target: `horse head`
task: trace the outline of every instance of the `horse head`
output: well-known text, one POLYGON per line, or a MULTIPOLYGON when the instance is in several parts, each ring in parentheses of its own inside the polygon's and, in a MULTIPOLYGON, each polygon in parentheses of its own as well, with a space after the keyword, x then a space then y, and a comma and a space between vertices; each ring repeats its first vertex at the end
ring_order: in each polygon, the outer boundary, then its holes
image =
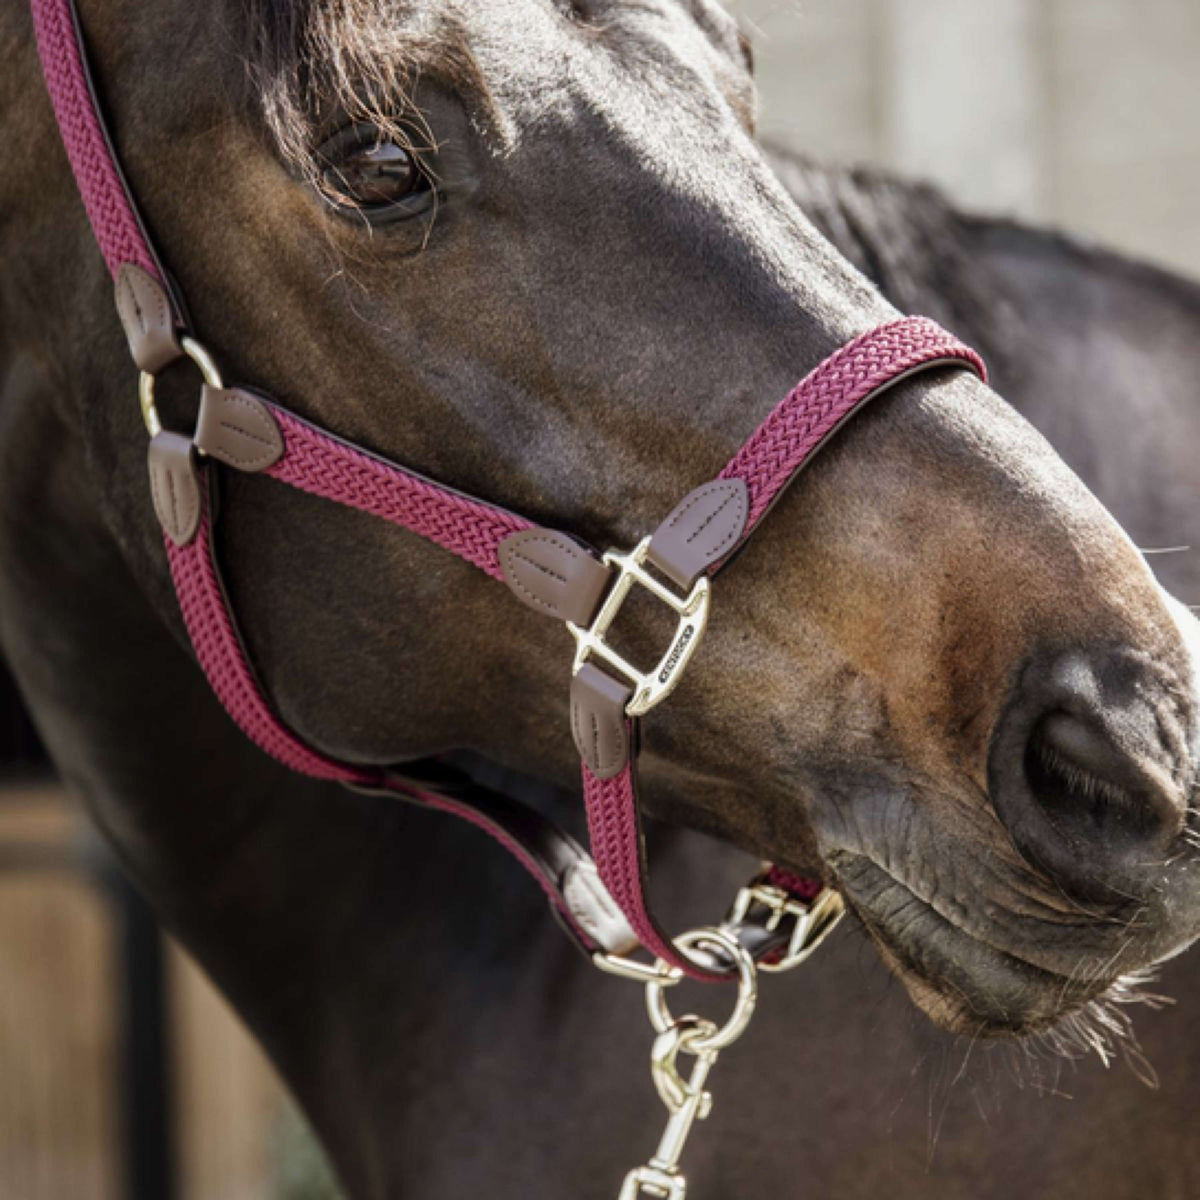
MULTIPOLYGON (((258 384, 302 415, 441 481, 602 545, 628 547, 722 465, 796 379, 848 339, 897 314, 818 234, 775 180, 754 140, 752 75, 735 24, 715 0, 301 0, 143 9, 115 0, 81 8, 123 162, 170 268, 228 376, 258 384)), ((1200 641, 1195 620, 1160 590, 1132 542, 1041 437, 979 380, 936 372, 905 382, 857 416, 794 485, 715 591, 707 640, 685 680, 648 727, 641 760, 648 810, 837 884, 917 1001, 941 1024, 985 1033, 1039 1031, 1188 944, 1200 931, 1195 815, 1200 747, 1200 641)), ((394 763, 459 748, 572 787, 578 774, 566 713, 569 641, 469 566, 396 529, 263 480, 233 478, 224 494, 223 555, 253 661, 285 721, 324 752, 361 763, 394 763)), ((58 318, 84 334, 61 368, 92 381, 64 399, 104 481, 104 512, 166 622, 180 628, 143 479, 144 436, 110 299, 41 95, 5 200, 38 235, 28 269, 60 278, 63 256, 84 264, 52 297, 58 318)), ((652 657, 659 632, 631 612, 629 654, 652 657)))

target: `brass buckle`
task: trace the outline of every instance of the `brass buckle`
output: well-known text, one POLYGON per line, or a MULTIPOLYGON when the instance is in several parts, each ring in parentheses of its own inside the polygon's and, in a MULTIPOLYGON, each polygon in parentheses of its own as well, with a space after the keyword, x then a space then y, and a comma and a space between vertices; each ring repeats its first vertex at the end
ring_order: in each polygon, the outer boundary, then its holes
POLYGON ((810 902, 799 901, 761 876, 741 889, 724 924, 731 927, 754 923, 773 933, 787 920, 793 922, 786 950, 774 961, 759 961, 757 969, 771 973, 781 973, 796 968, 812 954, 833 929, 844 913, 844 903, 840 894, 830 888, 825 888, 810 902))
POLYGON ((577 644, 571 673, 576 675, 593 655, 615 668, 634 685, 634 692, 626 707, 627 716, 638 716, 648 712, 674 689, 697 648, 707 624, 710 595, 710 580, 702 574, 686 597, 678 596, 652 576, 643 566, 652 540, 649 535, 628 553, 609 551, 603 555, 603 563, 618 570, 618 575, 590 626, 585 629, 569 621, 565 622, 577 644), (678 614, 678 623, 674 637, 661 659, 650 672, 641 672, 607 644, 604 638, 636 582, 678 614))
POLYGON ((651 1197, 655 1200, 686 1200, 687 1179, 677 1172, 669 1172, 646 1164, 630 1172, 624 1181, 618 1200, 638 1200, 642 1197, 651 1197))

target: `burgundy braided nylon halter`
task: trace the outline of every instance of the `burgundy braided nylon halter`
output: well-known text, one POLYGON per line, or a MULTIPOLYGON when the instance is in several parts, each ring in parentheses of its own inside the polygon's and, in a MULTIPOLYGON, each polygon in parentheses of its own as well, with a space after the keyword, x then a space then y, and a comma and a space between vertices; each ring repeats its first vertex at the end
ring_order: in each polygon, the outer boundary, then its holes
MULTIPOLYGON (((141 375, 142 405, 151 434, 151 482, 179 604, 198 660, 218 698, 245 733, 268 754, 300 773, 395 794, 465 818, 500 840, 539 881, 567 927, 586 950, 624 956, 635 943, 699 979, 727 978, 684 957, 658 927, 645 902, 646 861, 636 793, 636 721, 674 686, 701 638, 709 580, 744 542, 803 464, 858 407, 908 375, 937 366, 965 367, 986 378, 979 356, 929 319, 908 317, 865 332, 818 365, 779 403, 716 478, 689 495, 636 552, 602 558, 578 540, 437 483, 324 432, 258 394, 224 387, 207 353, 188 335, 183 315, 120 170, 89 75, 82 34, 72 0, 32 0, 39 53, 60 130, 97 242, 117 286, 118 309, 141 375), (531 607, 567 621, 579 644, 572 690, 572 728, 581 751, 588 825, 598 882, 586 854, 545 819, 503 797, 471 790, 449 795, 444 774, 427 784, 419 768, 400 773, 336 761, 308 745, 278 719, 248 659, 216 562, 210 496, 218 471, 213 459, 231 469, 262 472, 291 486, 382 518, 444 547, 508 586, 531 607), (633 671, 604 644, 603 631, 634 584, 649 589, 679 614, 679 628, 668 652, 649 675, 633 671), (161 430, 153 402, 153 375, 186 353, 206 375, 197 430, 192 438, 161 430), (689 593, 682 598, 662 582, 663 576, 689 593)), ((775 870, 771 882, 803 900, 813 897, 821 886, 775 870)))

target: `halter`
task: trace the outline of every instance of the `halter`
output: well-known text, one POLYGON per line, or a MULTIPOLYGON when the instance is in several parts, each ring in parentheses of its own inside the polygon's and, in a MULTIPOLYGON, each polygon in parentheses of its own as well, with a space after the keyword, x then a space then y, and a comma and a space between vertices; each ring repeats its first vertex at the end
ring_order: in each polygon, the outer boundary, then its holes
MULTIPOLYGON (((673 1114, 676 1160, 690 1122, 702 1114, 703 1078, 733 1025, 748 1019, 745 976, 755 960, 778 967, 799 962, 841 913, 839 896, 773 867, 743 892, 727 925, 670 941, 646 904, 646 859, 636 781, 638 722, 674 689, 701 645, 715 580, 806 462, 859 407, 914 373, 949 365, 987 376, 979 356, 929 319, 910 316, 867 331, 822 361, 778 404, 715 479, 695 489, 631 551, 600 554, 581 540, 449 487, 316 427, 259 392, 225 385, 215 359, 193 334, 120 167, 89 72, 84 40, 73 0, 31 0, 42 67, 60 131, 98 245, 115 282, 116 305, 139 375, 139 400, 148 434, 151 491, 180 608, 197 659, 227 712, 260 748, 298 773, 388 794, 463 817, 498 839, 541 884, 563 926, 599 967, 649 982, 659 1036, 655 1078, 673 1114), (410 764, 398 771, 338 761, 306 743, 278 718, 248 658, 220 573, 213 536, 217 468, 259 474, 391 522, 438 544, 507 586, 518 600, 567 626, 577 645, 570 674, 571 729, 581 760, 591 857, 547 818, 514 800, 471 783, 441 763, 410 764), (676 630, 654 667, 641 671, 613 649, 605 636, 632 590, 645 589, 675 615, 676 630), (705 980, 741 979, 736 1017, 723 1031, 693 1017, 672 1022, 661 995, 683 973, 705 980), (155 378, 164 368, 187 356, 203 378, 196 428, 190 436, 163 429, 155 402, 155 378), (692 1080, 685 1085, 672 1065, 681 1048, 698 1057, 692 1080), (656 958, 652 965, 631 957, 639 945, 656 958)), ((660 1155, 622 1194, 684 1195, 674 1166, 660 1155)))

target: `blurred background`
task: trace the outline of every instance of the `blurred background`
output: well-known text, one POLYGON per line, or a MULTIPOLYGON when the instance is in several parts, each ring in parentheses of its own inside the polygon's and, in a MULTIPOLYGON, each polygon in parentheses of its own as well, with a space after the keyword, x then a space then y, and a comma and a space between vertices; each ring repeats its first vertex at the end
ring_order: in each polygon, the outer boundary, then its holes
POLYGON ((830 162, 875 164, 939 183, 962 206, 1005 213, 1087 234, 1121 250, 1200 276, 1200 3, 1184 0, 729 0, 754 45, 761 96, 760 132, 830 162))
MULTIPOLYGON (((1200 3, 1191 0, 730 0, 753 43, 761 85, 761 134, 831 163, 875 165, 937 182, 961 205, 1055 225, 1200 277, 1200 135, 1200 3)), ((330 1200, 335 1186, 270 1066, 183 952, 160 939, 149 914, 122 883, 98 841, 39 763, 36 738, 13 704, 11 685, 0 676, 0 920, 0 1198, 11 1200, 330 1200)))

